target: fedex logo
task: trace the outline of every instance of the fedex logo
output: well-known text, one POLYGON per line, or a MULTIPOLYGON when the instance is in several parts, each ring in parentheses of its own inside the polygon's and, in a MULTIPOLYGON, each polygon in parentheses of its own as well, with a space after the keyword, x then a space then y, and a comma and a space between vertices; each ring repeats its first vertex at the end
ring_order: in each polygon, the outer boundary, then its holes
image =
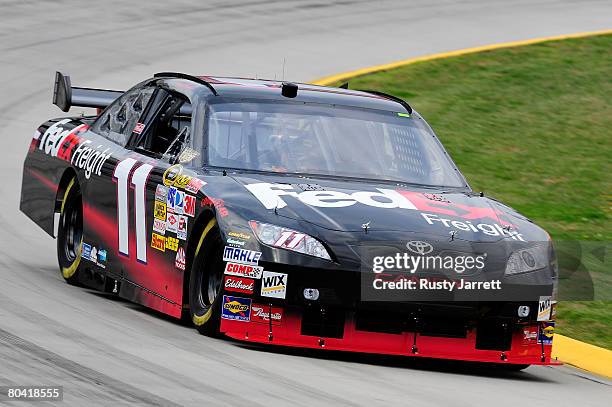
POLYGON ((392 209, 398 208, 414 210, 417 209, 411 201, 397 191, 389 189, 377 188, 378 192, 358 191, 351 194, 338 191, 327 190, 323 191, 310 191, 296 192, 292 185, 286 184, 256 183, 244 186, 268 209, 283 208, 288 205, 283 197, 292 197, 307 205, 319 207, 336 208, 348 207, 358 203, 372 207, 392 209))

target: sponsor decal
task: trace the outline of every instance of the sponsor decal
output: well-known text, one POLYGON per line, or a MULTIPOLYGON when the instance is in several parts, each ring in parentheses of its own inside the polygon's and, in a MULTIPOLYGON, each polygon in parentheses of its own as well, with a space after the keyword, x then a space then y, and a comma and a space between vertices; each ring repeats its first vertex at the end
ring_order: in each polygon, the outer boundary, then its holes
POLYGON ((144 123, 137 122, 133 130, 133 133, 140 134, 144 131, 145 127, 144 123))
POLYGON ((166 203, 167 201, 168 191, 168 187, 165 186, 161 184, 158 184, 156 190, 155 196, 155 200, 161 202, 166 203))
POLYGON ((168 213, 167 216, 166 226, 166 230, 169 232, 175 233, 177 232, 178 224, 178 215, 177 215, 173 213, 168 213))
POLYGON ((92 248, 91 245, 90 245, 86 243, 82 243, 82 258, 89 260, 91 257, 91 252, 92 248))
POLYGON ((509 237, 514 240, 525 241, 522 235, 516 231, 511 229, 506 226, 504 227, 497 223, 492 224, 488 223, 474 223, 468 220, 464 221, 453 220, 445 218, 442 218, 435 214, 425 213, 421 213, 421 215, 428 224, 432 225, 436 224, 443 225, 444 227, 485 234, 490 236, 509 237))
POLYGON ((154 218, 166 221, 166 204, 162 202, 156 201, 154 203, 154 218))
POLYGON ((69 162, 76 167, 83 170, 87 179, 93 174, 100 176, 103 165, 111 156, 110 148, 103 149, 102 144, 94 147, 92 141, 81 138, 80 134, 84 133, 90 126, 83 124, 71 129, 67 129, 63 126, 70 123, 71 119, 63 119, 50 126, 40 138, 39 147, 46 154, 69 162))
POLYGON ((259 266, 254 266, 243 264, 228 262, 225 267, 225 274, 228 275, 241 276, 256 279, 260 279, 262 275, 263 271, 263 267, 259 266))
POLYGON ((182 151, 181 151, 178 158, 178 162, 181 163, 186 163, 191 161, 200 155, 199 154, 196 150, 194 150, 188 147, 187 147, 182 151))
POLYGON ((236 239, 249 240, 251 237, 251 235, 247 233, 241 232, 230 231, 227 235, 231 237, 238 238, 236 239))
POLYGON ((232 296, 224 295, 222 303, 222 311, 221 318, 230 320, 243 321, 250 322, 251 306, 252 301, 251 299, 232 296))
POLYGON ((228 291, 233 291, 248 294, 253 294, 254 289, 255 280, 243 277, 231 276, 225 276, 224 281, 224 288, 228 291))
POLYGON ((254 183, 245 186, 260 202, 267 209, 283 208, 288 205, 283 197, 290 197, 310 206, 332 208, 341 208, 351 206, 357 203, 374 207, 392 209, 399 208, 415 210, 417 208, 406 197, 394 190, 388 189, 377 188, 377 192, 359 191, 350 194, 338 191, 328 190, 310 190, 299 192, 295 191, 293 186, 288 184, 254 183))
POLYGON ((180 270, 184 271, 186 266, 186 258, 184 249, 181 247, 179 247, 175 258, 175 267, 180 270))
POLYGON ((183 170, 183 166, 179 164, 175 164, 167 169, 164 173, 162 178, 164 186, 173 186, 180 189, 184 187, 189 184, 193 177, 182 174, 183 170))
POLYGON ((165 235, 166 229, 166 221, 161 220, 157 218, 154 218, 153 229, 153 230, 161 235, 165 235))
POLYGON ((274 244, 274 246, 290 249, 294 249, 299 244, 303 241, 306 236, 305 234, 293 231, 285 231, 281 233, 281 234, 274 244))
POLYGON ((178 215, 178 222, 176 234, 178 239, 185 240, 186 240, 187 236, 188 217, 182 215, 178 215))
POLYGON ((169 250, 177 252, 176 251, 178 250, 178 246, 179 240, 176 238, 167 236, 165 239, 165 248, 169 250))
POLYGON ((182 174, 183 169, 182 165, 178 164, 174 165, 173 165, 166 169, 163 175, 162 180, 164 185, 167 186, 173 186, 176 179, 176 178, 182 174))
POLYGON ((261 293, 262 296, 267 297, 285 299, 287 286, 287 281, 288 275, 283 273, 279 273, 267 271, 264 271, 262 276, 261 293))
POLYGON ((434 199, 426 194, 406 191, 378 188, 374 191, 359 191, 348 193, 335 190, 296 190, 293 185, 287 184, 265 183, 253 183, 245 186, 259 201, 267 209, 280 209, 297 201, 310 206, 328 208, 341 208, 359 204, 384 209, 400 209, 426 211, 422 215, 429 225, 441 225, 449 228, 482 233, 493 236, 509 237, 515 240, 524 241, 523 236, 516 231, 511 229, 509 221, 502 212, 491 207, 475 207, 434 199), (462 221, 443 218, 438 215, 448 215, 466 220, 462 221), (488 222, 474 224, 468 220, 482 219, 488 222))
POLYGON ((540 296, 539 299, 538 308, 537 321, 548 321, 550 320, 552 305, 552 296, 540 296))
POLYGON ((473 206, 457 203, 453 203, 441 195, 430 194, 424 193, 398 190, 398 192, 412 202, 419 211, 433 213, 441 215, 447 215, 468 220, 474 220, 478 219, 485 220, 492 223, 502 223, 502 226, 507 226, 510 222, 506 215, 501 211, 494 208, 485 203, 485 207, 473 206))
POLYGON ((218 214, 222 217, 224 217, 228 215, 228 211, 225 207, 224 205, 224 201, 221 199, 207 197, 202 199, 201 204, 202 207, 207 206, 212 206, 216 209, 218 214))
POLYGON ((245 242, 245 241, 240 240, 232 238, 228 238, 227 240, 227 244, 231 246, 238 247, 240 247, 244 246, 245 242))
POLYGON ((152 247, 163 252, 165 251, 166 244, 165 241, 165 237, 160 235, 156 233, 152 233, 151 243, 151 247, 152 247))
POLYGON ((107 250, 103 250, 102 249, 98 250, 98 262, 101 263, 108 261, 107 260, 107 250))
POLYGON ((194 217, 195 213, 196 200, 194 196, 189 195, 185 195, 184 198, 184 205, 183 210, 184 214, 188 215, 189 216, 194 217))
POLYGON ((185 192, 179 191, 174 187, 170 187, 168 190, 167 199, 167 203, 168 211, 173 213, 182 214, 184 206, 185 192))
POLYGON ((200 179, 196 178, 192 178, 192 180, 185 186, 185 190, 190 193, 197 194, 202 187, 206 185, 206 182, 205 182, 200 179))
POLYGON ((261 256, 261 252, 258 252, 240 248, 225 246, 223 257, 223 261, 228 261, 240 263, 244 264, 257 265, 259 260, 261 256))
POLYGON ((538 337, 538 327, 527 327, 523 329, 523 342, 525 342, 536 341, 538 337))
POLYGON ((87 244, 83 244, 84 251, 83 252, 83 258, 94 263, 98 266, 102 268, 106 268, 105 264, 107 257, 107 251, 103 249, 99 249, 94 246, 87 244), (85 246, 87 246, 87 249, 85 253, 85 246))
POLYGON ((552 345, 555 327, 555 321, 545 322, 540 328, 538 336, 538 344, 552 345))
MULTIPOLYGON (((251 307, 251 322, 270 324, 270 306, 268 305, 253 303, 251 307)), ((279 307, 272 307, 272 325, 276 326, 280 325, 283 317, 283 309, 279 307)))

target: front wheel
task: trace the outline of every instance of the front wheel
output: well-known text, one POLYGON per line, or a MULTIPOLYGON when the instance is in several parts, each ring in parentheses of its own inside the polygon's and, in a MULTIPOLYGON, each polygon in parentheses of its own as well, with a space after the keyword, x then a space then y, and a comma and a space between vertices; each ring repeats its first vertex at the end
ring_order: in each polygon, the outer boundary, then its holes
POLYGON ((208 223, 199 239, 190 271, 189 292, 189 300, 191 320, 201 334, 212 336, 218 335, 220 322, 220 310, 223 273, 223 264, 222 257, 223 243, 214 217, 208 223))
POLYGON ((82 255, 83 218, 82 197, 79 185, 74 177, 68 185, 63 197, 61 207, 57 239, 57 249, 59 266, 63 277, 69 284, 77 284, 78 270, 82 255))

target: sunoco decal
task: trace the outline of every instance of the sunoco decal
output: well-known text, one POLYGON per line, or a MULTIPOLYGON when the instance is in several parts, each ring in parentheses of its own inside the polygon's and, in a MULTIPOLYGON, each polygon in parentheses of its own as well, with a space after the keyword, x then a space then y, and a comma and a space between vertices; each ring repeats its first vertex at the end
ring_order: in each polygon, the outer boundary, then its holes
POLYGON ((252 299, 230 296, 224 295, 222 303, 222 311, 221 318, 230 320, 243 321, 247 322, 250 321, 251 305, 252 299))

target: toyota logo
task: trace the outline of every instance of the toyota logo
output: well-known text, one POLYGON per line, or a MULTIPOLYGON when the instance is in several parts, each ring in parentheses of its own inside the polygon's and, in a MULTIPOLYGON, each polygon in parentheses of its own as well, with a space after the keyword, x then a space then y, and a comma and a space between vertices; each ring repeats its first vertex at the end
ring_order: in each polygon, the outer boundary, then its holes
POLYGON ((414 253, 421 255, 425 255, 430 253, 434 250, 433 249, 432 245, 426 242, 420 241, 409 241, 406 245, 407 249, 414 253))

